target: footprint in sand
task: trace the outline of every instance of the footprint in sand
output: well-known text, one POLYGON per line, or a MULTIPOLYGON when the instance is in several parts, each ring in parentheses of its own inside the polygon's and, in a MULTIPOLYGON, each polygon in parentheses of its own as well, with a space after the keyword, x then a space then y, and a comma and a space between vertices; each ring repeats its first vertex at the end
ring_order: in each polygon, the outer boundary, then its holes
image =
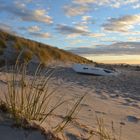
POLYGON ((95 113, 105 115, 107 114, 105 112, 95 111, 95 113))
POLYGON ((66 135, 68 139, 69 140, 79 140, 81 139, 77 136, 71 133, 66 133, 66 135))
POLYGON ((140 120, 140 118, 138 118, 134 116, 128 115, 130 116, 125 117, 127 118, 127 121, 135 123, 138 123, 140 120))

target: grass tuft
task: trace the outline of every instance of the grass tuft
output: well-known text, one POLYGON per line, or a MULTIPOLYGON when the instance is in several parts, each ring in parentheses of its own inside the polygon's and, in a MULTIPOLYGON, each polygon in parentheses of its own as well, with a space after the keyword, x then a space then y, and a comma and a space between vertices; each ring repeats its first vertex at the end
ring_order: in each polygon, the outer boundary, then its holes
POLYGON ((72 122, 75 117, 75 115, 78 115, 76 113, 80 104, 87 94, 86 92, 84 95, 80 97, 68 112, 67 114, 63 119, 61 123, 57 125, 54 129, 54 132, 58 133, 59 132, 63 131, 66 126, 70 123, 72 122))
POLYGON ((50 79, 53 72, 49 70, 42 74, 41 73, 41 69, 39 65, 38 67, 33 76, 33 77, 28 76, 27 71, 27 65, 25 64, 20 65, 20 66, 16 64, 13 68, 12 66, 12 72, 10 76, 10 81, 8 78, 7 81, 7 93, 4 93, 4 97, 5 97, 3 101, 6 104, 9 111, 12 115, 12 116, 16 121, 18 123, 22 123, 23 126, 22 120, 26 119, 28 121, 35 120, 41 122, 43 122, 49 115, 51 113, 59 106, 63 104, 61 103, 60 103, 55 106, 54 105, 50 111, 48 106, 46 106, 48 101, 50 100, 56 91, 58 89, 54 89, 51 91, 49 91, 49 79, 50 79))

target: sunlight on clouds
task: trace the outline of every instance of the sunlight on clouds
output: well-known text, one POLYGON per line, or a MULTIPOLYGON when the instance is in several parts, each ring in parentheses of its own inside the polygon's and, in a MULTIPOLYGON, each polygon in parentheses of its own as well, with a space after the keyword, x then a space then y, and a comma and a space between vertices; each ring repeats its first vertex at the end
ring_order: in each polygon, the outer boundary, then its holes
POLYGON ((13 30, 12 26, 8 24, 2 23, 0 21, 0 30, 2 30, 15 35, 17 34, 17 32, 13 30))
POLYGON ((74 27, 80 30, 84 30, 84 31, 88 32, 88 27, 89 26, 80 24, 74 27))
POLYGON ((135 9, 140 8, 140 4, 139 3, 135 5, 132 7, 135 9))
POLYGON ((40 27, 36 26, 31 26, 29 27, 28 28, 28 32, 37 32, 41 30, 40 27))
POLYGON ((36 37, 43 38, 48 39, 46 38, 51 38, 53 36, 49 33, 45 33, 35 32, 30 32, 29 34, 36 37))
POLYGON ((77 39, 78 40, 74 40, 70 42, 71 45, 75 45, 83 42, 83 40, 77 39))
POLYGON ((86 22, 91 20, 92 16, 82 16, 82 21, 86 22))
POLYGON ((101 26, 105 29, 104 30, 108 31, 117 32, 128 32, 136 26, 134 25, 139 25, 140 21, 140 14, 136 14, 138 15, 129 15, 117 18, 112 18, 108 19, 107 23, 106 23, 101 26))
POLYGON ((13 4, 9 5, 6 3, 1 4, 0 7, 0 12, 5 12, 9 14, 10 15, 15 16, 13 17, 18 18, 23 21, 30 22, 37 22, 41 23, 52 24, 53 22, 53 18, 47 14, 49 13, 45 12, 47 11, 43 9, 38 9, 36 8, 35 10, 31 9, 26 5, 26 6, 21 2, 22 3, 18 2, 17 2, 15 3, 11 3, 13 4))
POLYGON ((16 7, 23 9, 27 8, 26 7, 25 3, 24 3, 17 1, 15 3, 16 7))
POLYGON ((81 25, 77 26, 79 25, 75 26, 70 26, 63 24, 59 24, 58 26, 57 24, 56 30, 63 35, 67 35, 67 38, 75 38, 79 36, 84 36, 91 37, 92 39, 92 37, 96 38, 105 36, 105 34, 103 33, 95 33, 91 32, 88 30, 88 26, 81 25))
POLYGON ((64 8, 64 10, 67 16, 73 16, 82 15, 87 12, 88 12, 92 9, 90 7, 86 5, 81 5, 83 6, 79 5, 65 5, 64 8))
POLYGON ((99 6, 103 6, 103 5, 112 7, 117 8, 118 8, 124 5, 132 4, 132 6, 138 4, 139 4, 139 0, 73 0, 73 3, 79 4, 83 5, 81 4, 95 4, 99 6))
MULTIPOLYGON (((33 15, 34 19, 36 19, 38 21, 50 24, 53 23, 52 17, 51 17, 47 15, 47 11, 43 9, 35 9, 37 10, 33 11, 33 15)), ((32 18, 32 17, 31 16, 31 18, 32 18)))
POLYGON ((70 39, 79 37, 79 34, 75 33, 70 33, 72 34, 68 34, 66 37, 66 39, 70 39))
POLYGON ((94 38, 103 37, 106 35, 103 33, 91 33, 89 36, 94 38))
POLYGON ((140 42, 140 37, 131 36, 133 37, 128 37, 128 40, 134 42, 140 42))
POLYGON ((33 12, 38 16, 44 16, 46 14, 46 10, 44 9, 38 9, 33 12))

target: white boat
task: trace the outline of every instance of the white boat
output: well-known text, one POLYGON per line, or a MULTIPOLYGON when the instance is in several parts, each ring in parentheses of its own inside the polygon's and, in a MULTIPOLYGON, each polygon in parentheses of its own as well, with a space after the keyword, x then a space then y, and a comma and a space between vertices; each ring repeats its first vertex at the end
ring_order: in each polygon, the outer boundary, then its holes
POLYGON ((88 74, 102 76, 115 75, 116 73, 114 71, 107 69, 96 67, 90 65, 80 64, 74 64, 73 67, 72 67, 75 72, 79 73, 88 74))

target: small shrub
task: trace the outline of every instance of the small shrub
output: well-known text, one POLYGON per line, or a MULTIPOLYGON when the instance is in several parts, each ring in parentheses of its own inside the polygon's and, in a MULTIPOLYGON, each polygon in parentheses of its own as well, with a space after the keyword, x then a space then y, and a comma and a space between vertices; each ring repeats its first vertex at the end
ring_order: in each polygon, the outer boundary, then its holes
POLYGON ((5 65, 5 60, 4 59, 0 59, 0 67, 5 65))
POLYGON ((33 55, 33 52, 29 50, 25 50, 22 55, 21 57, 22 57, 25 63, 28 63, 31 59, 33 55))
POLYGON ((61 123, 57 125, 54 129, 54 131, 58 133, 59 132, 63 131, 66 126, 73 121, 74 118, 75 120, 75 114, 77 110, 77 109, 82 101, 85 97, 87 93, 84 94, 84 95, 80 97, 68 112, 66 116, 64 118, 61 123))
POLYGON ((4 48, 0 48, 0 55, 2 55, 4 50, 2 49, 4 48))
POLYGON ((0 39, 0 48, 6 48, 6 44, 5 41, 4 41, 0 39))

